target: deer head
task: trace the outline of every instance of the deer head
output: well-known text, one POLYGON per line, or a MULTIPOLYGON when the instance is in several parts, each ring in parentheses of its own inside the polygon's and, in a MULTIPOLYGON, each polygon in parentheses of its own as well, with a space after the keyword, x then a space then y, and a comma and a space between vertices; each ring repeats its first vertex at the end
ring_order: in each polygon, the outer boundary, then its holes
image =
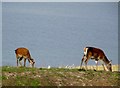
POLYGON ((31 64, 33 68, 35 63, 34 59, 31 58, 30 60, 30 64, 31 64))
POLYGON ((112 65, 111 61, 113 60, 110 60, 108 64, 106 66, 109 71, 112 71, 112 65))

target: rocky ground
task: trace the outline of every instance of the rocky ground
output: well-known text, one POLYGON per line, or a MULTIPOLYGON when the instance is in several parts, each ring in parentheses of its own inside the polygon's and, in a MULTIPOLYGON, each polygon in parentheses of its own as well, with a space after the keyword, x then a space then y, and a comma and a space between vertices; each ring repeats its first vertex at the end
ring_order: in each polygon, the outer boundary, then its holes
POLYGON ((0 68, 2 68, 2 74, 1 78, 2 82, 2 86, 120 86, 120 72, 114 72, 100 71, 96 71, 90 70, 86 71, 83 69, 74 69, 56 68, 49 68, 51 69, 43 68, 33 68, 17 67, 13 67, 5 66, 0 68))

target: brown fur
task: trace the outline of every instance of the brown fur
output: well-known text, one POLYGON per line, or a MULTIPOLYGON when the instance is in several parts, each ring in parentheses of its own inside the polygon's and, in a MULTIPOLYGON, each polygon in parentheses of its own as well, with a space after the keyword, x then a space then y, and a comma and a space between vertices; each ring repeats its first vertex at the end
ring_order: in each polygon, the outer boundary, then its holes
MULTIPOLYGON (((84 53, 83 57, 81 61, 81 67, 84 60, 86 67, 87 70, 87 64, 89 59, 92 59, 96 61, 97 62, 100 60, 102 60, 105 64, 108 70, 111 71, 112 71, 112 70, 111 66, 112 67, 111 63, 107 58, 102 50, 98 48, 92 47, 85 47, 84 49, 84 53)), ((96 62, 96 70, 97 68, 98 62, 97 64, 96 62)), ((103 64, 102 64, 104 69, 105 69, 103 64)))
POLYGON ((20 61, 24 58, 24 67, 26 64, 26 59, 28 59, 29 63, 31 63, 34 68, 34 63, 35 63, 33 58, 32 60, 29 50, 26 48, 24 48, 20 47, 22 48, 18 48, 15 50, 17 61, 17 67, 18 65, 18 58, 19 60, 19 64, 22 65, 20 61))

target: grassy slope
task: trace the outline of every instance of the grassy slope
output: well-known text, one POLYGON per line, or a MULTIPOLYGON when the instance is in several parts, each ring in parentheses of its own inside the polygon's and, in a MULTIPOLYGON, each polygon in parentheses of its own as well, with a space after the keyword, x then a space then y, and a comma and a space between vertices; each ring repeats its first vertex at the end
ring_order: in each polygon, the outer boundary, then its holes
POLYGON ((33 68, 17 67, 13 67, 6 66, 2 67, 2 74, 1 78, 2 82, 2 86, 120 86, 120 77, 119 79, 120 73, 118 72, 113 72, 97 71, 93 71, 91 70, 87 71, 81 70, 81 71, 77 69, 73 69, 57 68, 46 69, 40 68, 33 68))

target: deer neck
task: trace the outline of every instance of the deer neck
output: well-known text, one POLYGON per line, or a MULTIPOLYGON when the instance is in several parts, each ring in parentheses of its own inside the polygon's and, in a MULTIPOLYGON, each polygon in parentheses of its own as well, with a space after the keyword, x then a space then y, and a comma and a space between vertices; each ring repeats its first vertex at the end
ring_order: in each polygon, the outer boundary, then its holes
POLYGON ((107 59, 106 55, 105 58, 103 60, 106 65, 110 63, 111 62, 107 59))

